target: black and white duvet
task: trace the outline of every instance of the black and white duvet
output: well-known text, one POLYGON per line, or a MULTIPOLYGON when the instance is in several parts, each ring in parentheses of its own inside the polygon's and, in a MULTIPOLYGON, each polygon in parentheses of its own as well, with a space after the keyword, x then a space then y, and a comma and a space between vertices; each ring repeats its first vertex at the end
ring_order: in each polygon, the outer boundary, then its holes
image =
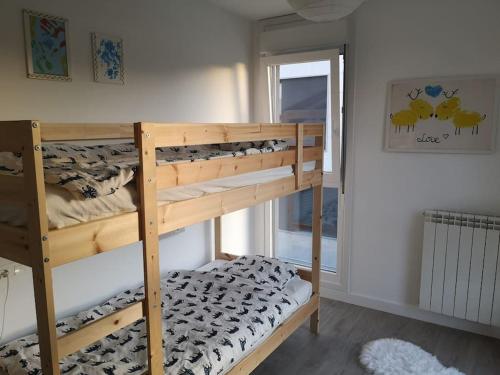
MULTIPOLYGON (((139 162, 137 150, 132 143, 90 146, 67 144, 49 144, 42 146, 45 182, 49 184, 60 186, 72 193, 76 199, 92 199, 113 194, 132 180, 139 162)), ((202 159, 213 159, 279 151, 287 149, 287 142, 280 140, 271 140, 268 141, 192 146, 156 148, 156 156, 158 164, 171 163, 190 162, 202 159)), ((20 175, 23 171, 21 154, 6 152, 0 152, 0 174, 20 175)))
MULTIPOLYGON (((285 285, 297 273, 294 267, 276 260, 257 256, 240 257, 208 272, 188 271, 171 271, 162 282, 162 305, 165 359, 165 374, 185 375, 200 374, 220 374, 226 372, 240 359, 250 352, 259 341, 280 324, 298 307, 298 303, 286 293, 285 285)), ((147 355, 145 321, 142 319, 65 358, 60 363, 62 374, 140 374, 146 369, 147 355)), ((37 335, 31 335, 0 347, 0 367, 10 374, 41 374, 37 335)), ((126 291, 99 306, 58 322, 57 327, 59 335, 67 333, 139 300, 144 296, 143 288, 126 291)))

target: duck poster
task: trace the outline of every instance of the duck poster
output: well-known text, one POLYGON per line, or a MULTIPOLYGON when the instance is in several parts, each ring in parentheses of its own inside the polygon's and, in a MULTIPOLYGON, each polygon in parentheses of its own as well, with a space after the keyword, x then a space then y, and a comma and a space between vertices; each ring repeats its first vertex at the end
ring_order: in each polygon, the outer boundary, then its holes
POLYGON ((418 79, 402 81, 394 81, 389 84, 388 103, 386 116, 385 147, 389 151, 426 152, 471 153, 488 153, 494 150, 495 142, 496 114, 496 101, 497 81, 496 77, 477 77, 475 78, 456 78, 418 79))

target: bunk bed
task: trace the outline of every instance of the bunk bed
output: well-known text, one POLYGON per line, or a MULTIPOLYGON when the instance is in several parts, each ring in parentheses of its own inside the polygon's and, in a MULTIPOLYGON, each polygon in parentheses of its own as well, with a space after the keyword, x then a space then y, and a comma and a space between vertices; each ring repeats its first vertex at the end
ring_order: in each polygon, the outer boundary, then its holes
POLYGON ((143 318, 147 334, 147 361, 149 374, 164 374, 164 351, 162 345, 162 312, 159 258, 159 236, 183 227, 214 218, 215 238, 215 259, 233 261, 234 257, 221 249, 221 218, 224 214, 307 189, 313 189, 312 268, 299 270, 300 277, 312 283, 312 296, 282 322, 256 347, 231 367, 226 374, 248 374, 255 368, 310 316, 310 330, 317 334, 319 323, 319 295, 322 193, 322 168, 324 128, 322 124, 167 124, 149 123, 121 124, 58 124, 33 121, 0 122, 0 152, 12 152, 22 157, 23 175, 0 174, 0 200, 26 209, 26 221, 23 226, 0 224, 0 256, 32 268, 42 374, 61 374, 59 360, 143 318), (138 175, 135 180, 137 187, 137 210, 59 228, 50 228, 47 217, 47 206, 41 142, 84 141, 101 141, 114 139, 134 139, 139 154, 138 175), (52 282, 52 269, 65 264, 119 248, 142 240, 144 267, 144 297, 63 335, 57 335, 52 282), (264 141, 273 139, 290 140, 295 145, 282 151, 197 160, 186 163, 160 163, 157 159, 157 149, 176 147, 264 141), (240 175, 293 166, 290 174, 239 185, 181 200, 159 200, 162 191, 240 175), (303 167, 308 162, 316 163, 311 171, 303 167))

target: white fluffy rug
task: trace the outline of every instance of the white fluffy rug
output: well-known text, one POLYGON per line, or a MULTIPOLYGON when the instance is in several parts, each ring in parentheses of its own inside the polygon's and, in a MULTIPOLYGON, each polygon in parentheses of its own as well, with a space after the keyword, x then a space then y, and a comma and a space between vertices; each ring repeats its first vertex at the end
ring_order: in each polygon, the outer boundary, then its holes
POLYGON ((380 339, 368 343, 364 346, 360 356, 361 363, 372 373, 376 375, 466 375, 453 368, 446 368, 432 355, 414 344, 405 341, 394 339, 380 339))

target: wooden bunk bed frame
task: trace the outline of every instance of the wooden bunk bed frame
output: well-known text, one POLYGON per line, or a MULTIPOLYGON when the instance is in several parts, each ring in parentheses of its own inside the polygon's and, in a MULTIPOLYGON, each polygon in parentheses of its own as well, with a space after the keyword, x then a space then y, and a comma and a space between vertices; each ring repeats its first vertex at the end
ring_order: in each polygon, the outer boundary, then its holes
POLYGON ((313 296, 270 335, 265 341, 233 367, 227 374, 249 374, 310 316, 310 330, 317 334, 319 326, 319 304, 322 203, 322 174, 324 131, 324 124, 166 124, 146 123, 124 124, 58 124, 33 121, 2 121, 0 125, 0 150, 21 153, 23 160, 23 176, 0 175, 0 201, 14 202, 26 207, 28 220, 25 228, 0 224, 0 256, 32 268, 41 362, 43 374, 60 374, 58 360, 145 316, 148 338, 148 373, 154 375, 163 374, 163 361, 159 253, 159 235, 209 219, 215 218, 215 259, 232 259, 231 255, 221 250, 221 218, 224 214, 307 189, 313 188, 312 270, 300 270, 301 277, 312 282, 313 296), (138 212, 127 213, 49 231, 46 212, 45 189, 41 142, 122 139, 132 138, 139 150, 140 172, 137 181, 140 200, 138 212), (113 250, 139 241, 143 241, 145 299, 93 322, 76 331, 57 337, 51 269, 77 260, 113 250), (284 151, 237 157, 195 161, 191 163, 156 165, 155 147, 164 147, 268 140, 269 139, 294 139, 296 146, 284 151), (288 165, 294 166, 294 175, 269 182, 237 188, 188 200, 158 205, 156 190, 288 165), (315 169, 304 173, 303 162, 316 161, 315 169), (314 146, 304 147, 305 137, 315 137, 314 146))

